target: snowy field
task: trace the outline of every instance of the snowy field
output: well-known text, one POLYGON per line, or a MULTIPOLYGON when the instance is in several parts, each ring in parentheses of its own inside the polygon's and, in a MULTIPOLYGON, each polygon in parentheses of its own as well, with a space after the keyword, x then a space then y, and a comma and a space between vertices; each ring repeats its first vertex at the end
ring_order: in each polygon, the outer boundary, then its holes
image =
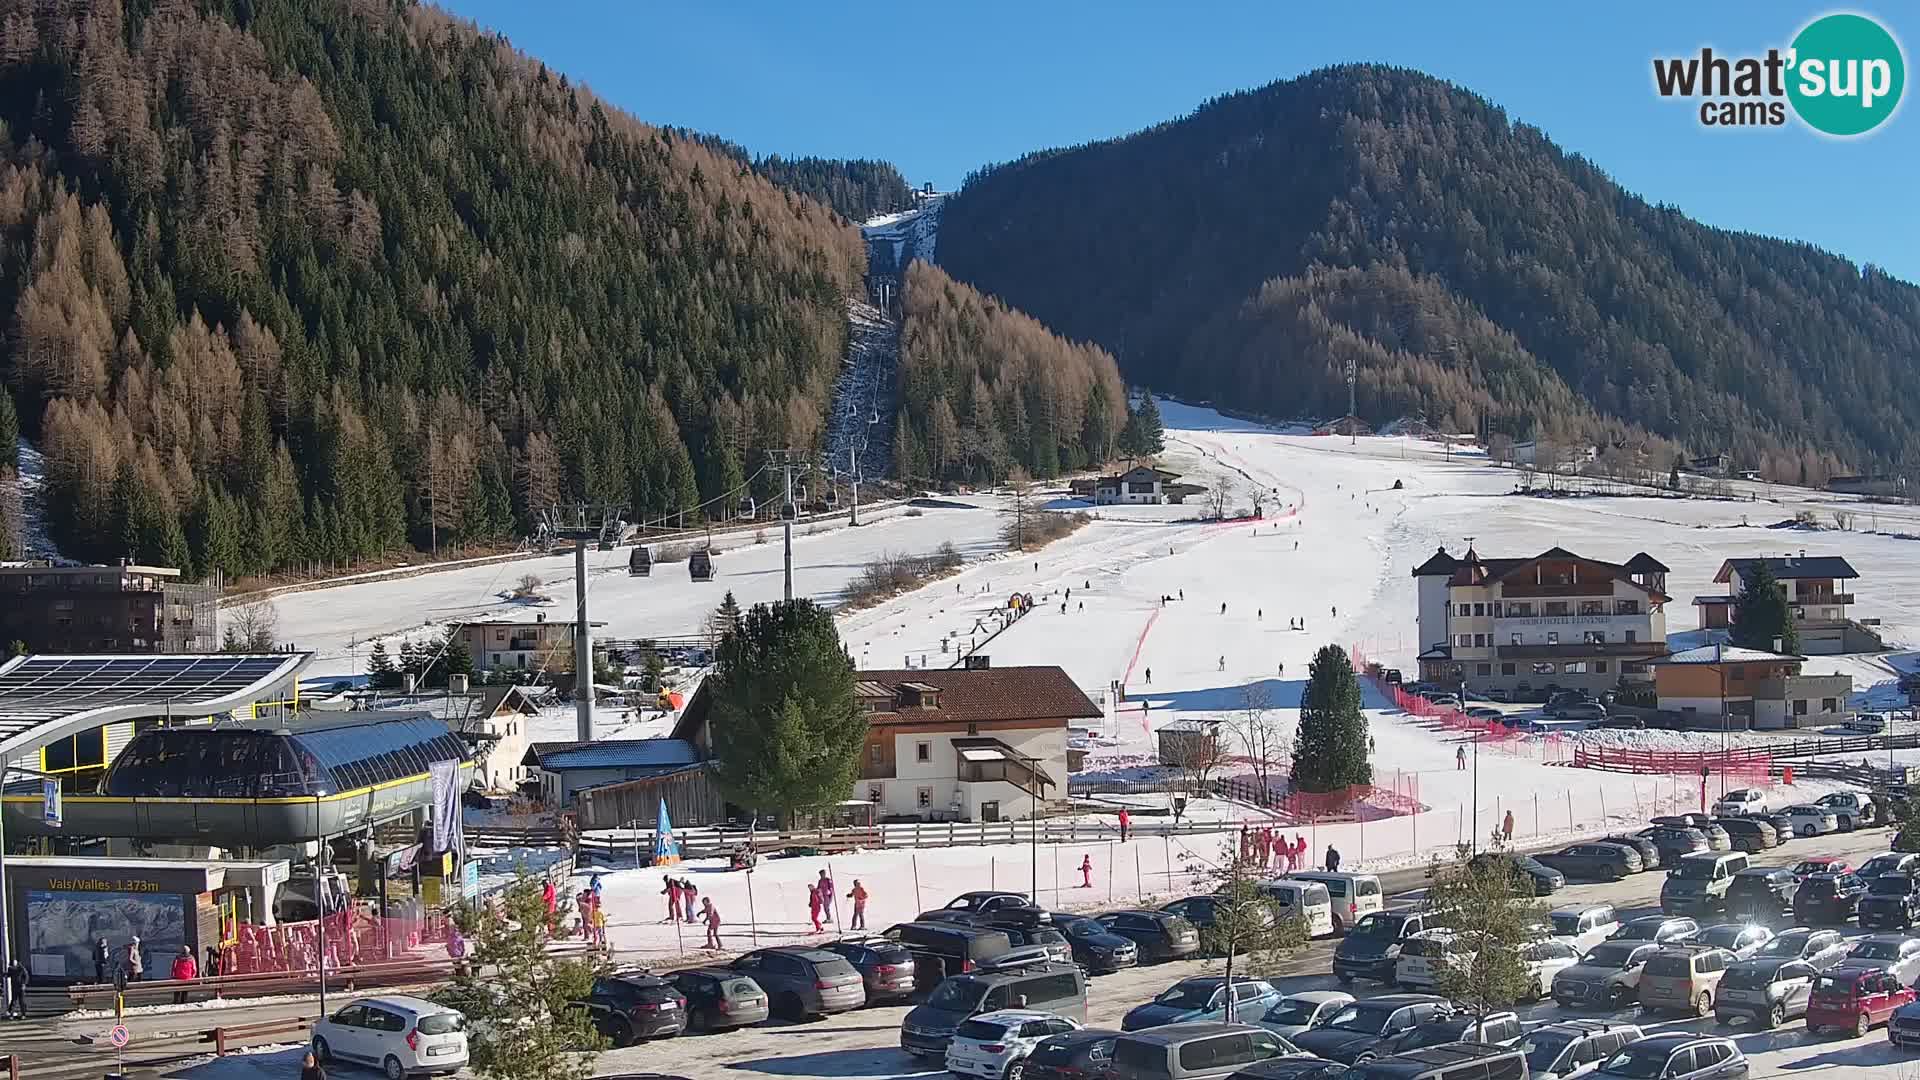
MULTIPOLYGON (((1532 555, 1556 545, 1616 563, 1644 550, 1670 566, 1667 628, 1677 647, 1698 640, 1691 596, 1716 590, 1710 579, 1725 558, 1796 552, 1845 555, 1858 570, 1856 617, 1880 619, 1891 654, 1811 659, 1807 672, 1852 674, 1857 705, 1886 707, 1898 672, 1920 660, 1920 542, 1920 515, 1911 508, 1883 508, 1870 519, 1881 532, 1768 528, 1804 509, 1827 521, 1844 496, 1735 482, 1739 499, 1665 499, 1649 495, 1546 499, 1511 495, 1517 474, 1409 437, 1348 438, 1285 434, 1168 402, 1166 467, 1209 487, 1230 475, 1245 506, 1254 487, 1265 491, 1265 521, 1222 525, 1181 522, 1199 507, 1101 507, 1088 527, 1025 558, 997 551, 1004 504, 990 497, 863 527, 829 529, 795 540, 796 591, 833 604, 862 563, 883 552, 923 552, 951 539, 970 561, 959 575, 842 619, 841 634, 861 666, 944 665, 992 630, 985 616, 1015 590, 1035 595, 1038 610, 979 646, 995 665, 1059 664, 1102 705, 1117 682, 1125 693, 1091 740, 1088 773, 1125 777, 1146 772, 1158 727, 1179 720, 1227 717, 1259 699, 1291 718, 1316 648, 1338 643, 1411 673, 1417 649, 1412 568, 1443 544, 1458 555, 1470 539, 1484 557, 1532 555)), ((1332 843, 1349 863, 1376 870, 1411 865, 1477 831, 1483 836, 1512 812, 1516 840, 1542 843, 1640 823, 1653 813, 1698 807, 1698 781, 1602 774, 1563 767, 1570 740, 1717 750, 1720 736, 1659 732, 1595 732, 1480 747, 1476 769, 1455 766, 1461 736, 1400 713, 1368 689, 1377 783, 1418 797, 1423 813, 1389 820, 1302 828, 1316 857, 1332 843)), ((834 860, 842 893, 857 876, 875 896, 868 922, 883 927, 970 888, 1038 882, 1045 902, 1101 904, 1178 891, 1193 883, 1185 864, 1218 856, 1219 836, 1042 848, 1036 868, 1024 847, 863 853, 834 860), (1082 857, 1094 863, 1093 887, 1077 888, 1082 857)), ((549 583, 560 619, 569 612, 570 561, 559 557, 285 596, 279 602, 285 636, 323 654, 315 670, 348 670, 347 641, 455 616, 505 610, 495 594, 529 568, 549 583)), ((659 567, 650 579, 624 575, 625 550, 597 556, 592 580, 595 614, 615 637, 692 632, 727 588, 745 605, 780 595, 778 531, 767 542, 725 552, 717 582, 694 585, 679 566, 659 567)), ((804 887, 826 860, 763 863, 748 898, 745 877, 708 864, 687 868, 728 919, 727 945, 750 945, 750 909, 762 941, 808 935, 804 887)), ((662 922, 661 871, 624 869, 607 877, 612 942, 623 953, 677 953, 685 930, 662 922)), ((662 733, 664 724, 608 721, 603 731, 622 738, 662 733)), ((1805 782, 1779 800, 1811 798, 1825 789, 1805 782)), ((571 734, 571 714, 554 714, 554 738, 571 734)), ((1229 803, 1197 817, 1233 816, 1229 803)), ((1149 809, 1158 796, 1129 797, 1149 809)))

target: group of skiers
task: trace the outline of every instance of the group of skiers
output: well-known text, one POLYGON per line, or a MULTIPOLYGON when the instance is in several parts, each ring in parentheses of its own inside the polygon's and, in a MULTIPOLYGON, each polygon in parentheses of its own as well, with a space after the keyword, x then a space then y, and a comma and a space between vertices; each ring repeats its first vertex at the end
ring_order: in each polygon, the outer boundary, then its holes
MULTIPOLYGON (((822 932, 825 928, 824 922, 832 921, 837 889, 827 870, 821 870, 816 881, 807 886, 809 914, 814 932, 822 932)), ((868 894, 861 882, 855 878, 851 890, 846 896, 853 904, 848 929, 866 929, 865 910, 868 894)))
MULTIPOLYGON (((1289 842, 1282 830, 1272 827, 1252 828, 1243 824, 1240 835, 1240 851, 1242 859, 1257 863, 1262 869, 1270 865, 1288 872, 1310 868, 1307 859, 1307 840, 1299 833, 1289 842)), ((1338 856, 1330 846, 1329 857, 1337 862, 1338 856)))

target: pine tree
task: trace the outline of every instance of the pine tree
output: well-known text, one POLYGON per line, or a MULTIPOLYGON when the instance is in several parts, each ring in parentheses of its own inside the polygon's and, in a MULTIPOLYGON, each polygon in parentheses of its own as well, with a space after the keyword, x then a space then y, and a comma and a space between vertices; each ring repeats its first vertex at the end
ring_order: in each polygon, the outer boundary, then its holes
POLYGON ((1799 650, 1797 630, 1785 588, 1775 575, 1770 564, 1764 558, 1754 562, 1750 571, 1743 575, 1743 587, 1738 604, 1738 613, 1731 630, 1731 642, 1738 647, 1796 655, 1799 650))
POLYGON ((796 812, 831 805, 847 798, 856 780, 868 725, 854 698, 853 666, 842 647, 832 613, 805 599, 753 606, 720 645, 708 688, 713 701, 709 714, 717 786, 736 805, 779 813, 789 823, 796 812))
POLYGON ((1679 461, 1676 459, 1671 466, 1668 481, 1668 488, 1676 491, 1680 490, 1681 484, 1679 461))
POLYGON ((376 640, 373 645, 368 663, 369 684, 376 689, 392 689, 399 685, 398 673, 383 640, 376 640))
POLYGON ((1330 644, 1319 649, 1310 665, 1308 684, 1302 694, 1297 732, 1292 757, 1292 783, 1295 791, 1330 792, 1373 782, 1369 758, 1367 723, 1361 708, 1361 691, 1350 659, 1342 648, 1330 644))
POLYGON ((1144 395, 1138 411, 1137 452, 1142 457, 1151 457, 1164 452, 1164 427, 1157 403, 1150 391, 1144 395))
POLYGON ((17 469, 18 453, 19 420, 11 391, 0 386, 0 474, 17 469))
MULTIPOLYGON (((423 663, 422 657, 410 638, 405 638, 400 648, 397 675, 419 675, 423 663)), ((401 681, 396 679, 396 685, 400 685, 401 681)))
POLYGON ((1524 1001, 1538 1000, 1552 987, 1539 985, 1528 966, 1528 951, 1540 938, 1543 912, 1534 899, 1533 884, 1509 854, 1496 850, 1433 867, 1426 902, 1430 925, 1454 930, 1460 951, 1446 963, 1439 964, 1436 990, 1479 1016, 1524 1001))

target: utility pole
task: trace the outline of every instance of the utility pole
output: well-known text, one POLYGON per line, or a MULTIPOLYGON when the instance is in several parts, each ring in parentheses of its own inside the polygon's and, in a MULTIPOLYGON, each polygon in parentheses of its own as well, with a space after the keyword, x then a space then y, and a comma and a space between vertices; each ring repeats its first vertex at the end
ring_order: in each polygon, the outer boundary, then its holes
POLYGON ((858 514, 859 483, 862 478, 862 468, 859 456, 865 450, 870 434, 870 428, 879 422, 878 410, 871 410, 865 426, 860 431, 860 436, 857 441, 850 443, 849 449, 852 496, 852 506, 849 525, 856 526, 860 524, 858 514))
POLYGON ((1349 394, 1349 403, 1348 422, 1350 437, 1350 446, 1357 443, 1357 423, 1355 419, 1357 414, 1356 395, 1357 361, 1351 354, 1346 361, 1345 370, 1345 378, 1349 394))
POLYGON ((798 452, 790 450, 768 450, 769 465, 782 470, 784 479, 784 496, 781 512, 783 523, 783 535, 784 599, 790 603, 793 599, 792 548, 793 522, 798 516, 793 497, 793 476, 796 469, 806 471, 809 467, 801 458, 798 452))
POLYGON ((551 509, 543 513, 549 534, 557 539, 571 539, 575 545, 576 599, 576 620, 573 639, 575 676, 576 736, 580 742, 593 740, 594 673, 591 624, 589 615, 587 551, 590 545, 597 544, 608 547, 619 540, 625 529, 617 507, 600 507, 595 521, 595 512, 583 504, 570 510, 551 509))

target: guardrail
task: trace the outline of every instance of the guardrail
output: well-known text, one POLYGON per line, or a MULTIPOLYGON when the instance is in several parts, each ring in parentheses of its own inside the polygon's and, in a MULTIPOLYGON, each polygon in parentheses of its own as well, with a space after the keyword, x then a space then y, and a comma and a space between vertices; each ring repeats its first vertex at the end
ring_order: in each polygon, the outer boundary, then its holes
MULTIPOLYGON (((1045 819, 1034 821, 905 823, 779 831, 706 828, 673 830, 684 852, 719 854, 745 844, 762 853, 801 846, 830 852, 883 848, 933 848, 1008 843, 1073 843, 1119 839, 1118 823, 1053 822, 1045 819)), ((577 838, 579 852, 621 862, 632 857, 634 851, 651 852, 654 838, 653 829, 605 830, 577 838)), ((1190 836, 1236 831, 1240 822, 1134 819, 1129 835, 1190 836)), ((530 846, 553 846, 565 842, 561 830, 549 828, 518 830, 490 827, 467 830, 469 843, 491 842, 530 846)))
MULTIPOLYGON (((210 997, 222 997, 233 991, 251 994, 279 993, 319 987, 319 972, 314 968, 293 971, 214 976, 185 980, 159 980, 128 982, 125 994, 142 998, 211 991, 210 997)), ((452 960, 421 957, 409 960, 327 968, 328 987, 350 992, 358 985, 390 985, 432 980, 451 973, 452 960)), ((93 1003, 109 1006, 118 992, 113 984, 77 984, 66 988, 69 999, 77 1008, 93 1003)))
POLYGON ((280 1020, 265 1021, 248 1024, 216 1027, 210 1031, 201 1033, 200 1042, 214 1042, 216 1056, 224 1056, 228 1052, 229 1042, 234 1040, 247 1041, 264 1036, 273 1036, 307 1031, 311 1029, 313 1021, 306 1018, 289 1018, 280 1020))
POLYGON ((1899 735, 1840 737, 1769 741, 1764 745, 1730 748, 1725 751, 1665 751, 1576 746, 1572 761, 1573 767, 1633 773, 1698 773, 1703 767, 1717 772, 1730 769, 1764 767, 1779 760, 1803 760, 1830 756, 1883 754, 1892 749, 1912 749, 1920 746, 1920 732, 1899 735))

